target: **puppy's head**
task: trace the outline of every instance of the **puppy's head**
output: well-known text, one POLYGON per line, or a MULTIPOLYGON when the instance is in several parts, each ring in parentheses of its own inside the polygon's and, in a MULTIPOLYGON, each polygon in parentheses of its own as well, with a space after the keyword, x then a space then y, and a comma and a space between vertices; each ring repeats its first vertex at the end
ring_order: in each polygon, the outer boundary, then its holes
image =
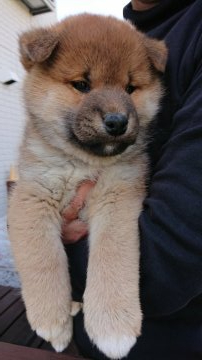
POLYGON ((163 42, 148 38, 127 22, 110 17, 84 14, 73 16, 66 19, 52 28, 35 30, 21 35, 20 42, 21 61, 28 72, 27 79, 25 83, 25 97, 28 111, 35 127, 49 143, 64 150, 71 144, 77 147, 99 156, 111 156, 121 153, 129 146, 135 143, 140 128, 145 128, 157 112, 162 91, 159 76, 165 69, 167 51, 163 42))

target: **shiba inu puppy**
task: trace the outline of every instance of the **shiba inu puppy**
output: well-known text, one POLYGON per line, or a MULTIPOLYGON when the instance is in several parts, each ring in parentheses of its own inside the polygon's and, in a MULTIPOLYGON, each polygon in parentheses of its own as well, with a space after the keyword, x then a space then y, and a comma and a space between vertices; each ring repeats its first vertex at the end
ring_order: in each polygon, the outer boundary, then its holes
POLYGON ((63 212, 74 196, 80 183, 86 180, 97 180, 96 185, 89 194, 82 216, 89 226, 89 257, 86 288, 83 300, 83 308, 86 331, 94 344, 109 357, 114 359, 126 356, 140 334, 142 316, 139 298, 139 249, 138 218, 142 208, 142 202, 145 196, 145 181, 147 174, 148 161, 145 149, 147 129, 158 110, 162 92, 159 74, 165 71, 167 52, 164 42, 150 39, 136 30, 130 23, 110 17, 83 14, 70 17, 50 28, 33 30, 22 35, 20 39, 21 61, 27 71, 24 87, 25 104, 27 112, 27 124, 19 158, 20 179, 11 197, 9 211, 10 237, 16 263, 22 282, 22 295, 26 306, 27 316, 32 328, 42 337, 51 343, 57 351, 62 351, 68 344, 72 336, 71 291, 67 257, 60 237, 63 212))

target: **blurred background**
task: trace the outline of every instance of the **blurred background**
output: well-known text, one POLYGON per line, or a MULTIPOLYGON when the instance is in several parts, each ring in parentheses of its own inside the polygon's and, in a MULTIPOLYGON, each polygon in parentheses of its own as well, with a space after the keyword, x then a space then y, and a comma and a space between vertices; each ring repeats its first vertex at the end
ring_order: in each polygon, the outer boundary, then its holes
POLYGON ((19 60, 18 43, 18 37, 22 32, 35 27, 51 25, 66 16, 83 12, 87 12, 108 15, 112 15, 122 19, 122 15, 123 7, 130 1, 124 0, 39 0, 0 0, 0 101, 0 285, 4 285, 19 286, 19 281, 14 270, 7 230, 7 218, 6 218, 8 198, 8 192, 11 187, 17 180, 18 176, 17 169, 18 151, 26 120, 26 116, 23 104, 22 88, 25 72, 19 60))

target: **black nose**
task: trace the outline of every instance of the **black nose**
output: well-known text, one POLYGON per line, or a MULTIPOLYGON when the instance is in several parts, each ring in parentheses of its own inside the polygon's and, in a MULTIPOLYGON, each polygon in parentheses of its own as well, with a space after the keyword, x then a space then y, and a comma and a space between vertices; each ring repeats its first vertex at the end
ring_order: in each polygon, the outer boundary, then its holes
POLYGON ((126 131, 127 130, 128 118, 125 114, 119 113, 107 113, 104 118, 105 130, 106 128, 107 133, 113 136, 116 136, 124 134, 126 131))

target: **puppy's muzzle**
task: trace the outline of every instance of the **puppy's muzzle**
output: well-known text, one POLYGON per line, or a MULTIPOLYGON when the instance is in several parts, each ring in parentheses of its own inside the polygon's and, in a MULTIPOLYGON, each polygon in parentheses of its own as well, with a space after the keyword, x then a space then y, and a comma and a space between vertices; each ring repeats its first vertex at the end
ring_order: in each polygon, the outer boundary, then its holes
POLYGON ((119 113, 107 113, 104 117, 104 124, 106 132, 110 135, 114 136, 118 136, 122 135, 126 132, 128 123, 128 118, 125 114, 119 113))

